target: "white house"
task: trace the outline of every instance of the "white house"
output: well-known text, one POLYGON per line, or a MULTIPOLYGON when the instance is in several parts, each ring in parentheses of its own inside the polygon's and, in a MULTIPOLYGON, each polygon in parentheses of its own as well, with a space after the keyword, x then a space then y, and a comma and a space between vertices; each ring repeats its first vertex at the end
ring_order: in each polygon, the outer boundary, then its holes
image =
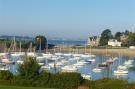
POLYGON ((116 46, 121 47, 121 42, 120 42, 115 39, 111 39, 108 41, 108 45, 111 46, 115 47, 116 46))
POLYGON ((135 49, 135 46, 130 46, 129 49, 135 49))

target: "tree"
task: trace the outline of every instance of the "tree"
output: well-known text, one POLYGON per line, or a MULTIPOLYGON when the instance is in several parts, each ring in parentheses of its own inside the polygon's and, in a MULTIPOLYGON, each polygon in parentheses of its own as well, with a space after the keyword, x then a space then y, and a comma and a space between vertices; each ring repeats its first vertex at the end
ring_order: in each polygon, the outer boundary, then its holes
POLYGON ((115 36, 115 40, 116 39, 119 41, 121 41, 121 38, 120 38, 122 34, 121 32, 116 32, 115 36))
POLYGON ((130 33, 127 40, 129 46, 134 45, 135 45, 135 33, 130 33))
POLYGON ((18 69, 19 75, 17 75, 23 79, 28 79, 28 80, 37 78, 38 75, 39 77, 40 72, 39 74, 40 67, 37 62, 35 58, 27 58, 25 59, 23 64, 20 64, 18 69))
POLYGON ((129 30, 125 30, 124 35, 129 35, 131 32, 129 30))
POLYGON ((107 29, 103 31, 101 35, 100 41, 100 45, 103 46, 107 45, 107 44, 110 38, 111 39, 113 37, 110 29, 107 29))
POLYGON ((47 46, 47 41, 46 37, 40 35, 35 38, 36 50, 45 50, 47 46))

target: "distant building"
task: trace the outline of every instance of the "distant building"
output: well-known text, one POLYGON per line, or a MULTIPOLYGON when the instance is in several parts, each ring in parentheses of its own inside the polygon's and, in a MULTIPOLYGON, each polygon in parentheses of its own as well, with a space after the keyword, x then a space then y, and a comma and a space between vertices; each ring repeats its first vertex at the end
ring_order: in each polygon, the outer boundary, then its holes
POLYGON ((115 39, 111 39, 108 41, 108 45, 110 46, 117 47, 115 46, 121 47, 121 42, 120 42, 115 39))
POLYGON ((96 36, 91 36, 93 37, 89 37, 87 43, 87 45, 94 46, 98 46, 99 45, 100 37, 96 36))

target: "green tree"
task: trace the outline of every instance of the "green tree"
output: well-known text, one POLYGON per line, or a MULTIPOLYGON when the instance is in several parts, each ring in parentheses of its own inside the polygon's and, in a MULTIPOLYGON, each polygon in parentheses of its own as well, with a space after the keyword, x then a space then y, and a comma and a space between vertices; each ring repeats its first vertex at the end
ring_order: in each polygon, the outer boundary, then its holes
POLYGON ((110 29, 107 29, 103 31, 101 35, 100 41, 100 45, 103 46, 107 45, 107 44, 109 40, 109 39, 113 38, 112 34, 110 29))
POLYGON ((129 35, 131 32, 129 30, 125 30, 124 35, 129 35))
POLYGON ((29 57, 31 58, 26 58, 24 61, 24 63, 19 65, 18 72, 19 72, 18 76, 24 79, 29 79, 27 80, 34 79, 35 79, 39 76, 40 72, 39 74, 40 67, 37 62, 35 58, 29 57))
POLYGON ((120 38, 122 34, 121 32, 116 32, 115 37, 113 37, 119 41, 121 41, 121 38, 120 38))
POLYGON ((35 37, 36 50, 41 50, 39 49, 43 50, 46 49, 47 45, 47 41, 46 37, 40 35, 35 37), (40 49, 40 47, 41 47, 41 48, 40 49))
POLYGON ((127 40, 129 46, 134 45, 135 45, 135 33, 130 33, 127 40))

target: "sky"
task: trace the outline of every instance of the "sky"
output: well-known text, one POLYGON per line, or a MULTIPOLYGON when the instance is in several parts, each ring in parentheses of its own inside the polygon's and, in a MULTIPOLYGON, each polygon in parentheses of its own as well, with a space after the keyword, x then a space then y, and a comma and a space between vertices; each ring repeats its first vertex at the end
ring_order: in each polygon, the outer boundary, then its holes
POLYGON ((59 38, 80 39, 84 39, 88 37, 89 36, 96 35, 100 35, 103 30, 107 29, 111 29, 112 33, 114 33, 118 31, 123 31, 127 29, 131 31, 135 31, 135 0, 0 0, 0 35, 9 35, 26 36, 30 36, 43 35, 49 38, 59 38))

